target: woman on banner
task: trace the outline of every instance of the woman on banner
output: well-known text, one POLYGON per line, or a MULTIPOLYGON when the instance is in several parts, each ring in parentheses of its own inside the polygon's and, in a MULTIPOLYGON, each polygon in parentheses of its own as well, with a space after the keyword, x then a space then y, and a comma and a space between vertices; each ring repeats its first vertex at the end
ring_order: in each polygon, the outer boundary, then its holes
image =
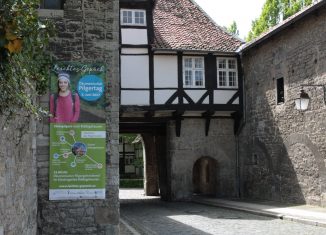
POLYGON ((70 90, 70 75, 66 73, 58 73, 57 89, 58 89, 57 93, 51 95, 50 100, 50 111, 51 115, 50 120, 51 123, 74 123, 78 121, 80 112, 80 99, 77 93, 72 93, 70 90))

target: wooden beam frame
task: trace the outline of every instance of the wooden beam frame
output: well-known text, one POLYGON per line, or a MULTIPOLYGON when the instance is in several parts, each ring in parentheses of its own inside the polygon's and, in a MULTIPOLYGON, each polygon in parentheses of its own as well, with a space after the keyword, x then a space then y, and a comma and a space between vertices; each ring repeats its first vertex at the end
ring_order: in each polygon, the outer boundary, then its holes
POLYGON ((210 126, 210 122, 212 117, 213 114, 214 116, 215 111, 213 110, 208 110, 202 114, 202 117, 206 118, 205 119, 205 136, 208 136, 210 126))
POLYGON ((183 110, 176 110, 173 114, 173 118, 175 119, 176 125, 176 136, 179 137, 180 137, 181 133, 181 123, 183 119, 182 114, 183 116, 184 112, 183 110))

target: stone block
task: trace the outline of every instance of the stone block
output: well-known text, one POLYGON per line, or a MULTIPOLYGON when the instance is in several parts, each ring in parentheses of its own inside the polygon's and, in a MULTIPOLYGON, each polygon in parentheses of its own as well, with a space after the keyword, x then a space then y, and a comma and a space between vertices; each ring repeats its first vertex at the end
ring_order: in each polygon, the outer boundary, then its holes
POLYGON ((118 224, 119 222, 119 214, 118 210, 110 210, 109 208, 101 207, 96 207, 95 210, 95 219, 96 223, 104 225, 113 224, 118 224))

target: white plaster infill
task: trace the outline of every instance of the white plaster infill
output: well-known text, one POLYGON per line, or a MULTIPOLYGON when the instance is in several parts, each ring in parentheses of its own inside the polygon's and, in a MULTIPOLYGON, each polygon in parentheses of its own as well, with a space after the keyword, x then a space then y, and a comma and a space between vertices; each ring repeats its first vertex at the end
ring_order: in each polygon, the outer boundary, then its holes
POLYGON ((0 235, 4 235, 4 230, 2 225, 0 225, 0 235))

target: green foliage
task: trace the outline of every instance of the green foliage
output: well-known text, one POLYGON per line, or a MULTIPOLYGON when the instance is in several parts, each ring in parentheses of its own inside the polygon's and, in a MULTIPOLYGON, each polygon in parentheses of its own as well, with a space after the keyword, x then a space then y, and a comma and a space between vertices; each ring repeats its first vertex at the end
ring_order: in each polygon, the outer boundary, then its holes
POLYGON ((38 117, 44 112, 38 107, 34 100, 35 95, 41 95, 47 90, 48 82, 48 74, 50 62, 50 57, 46 54, 45 50, 50 34, 53 30, 51 25, 47 22, 41 22, 37 14, 39 0, 0 0, 0 91, 0 115, 5 115, 11 117, 19 113, 23 110, 38 117))
POLYGON ((312 2, 312 0, 283 0, 281 1, 283 12, 283 19, 285 19, 299 11, 304 7, 310 5, 312 2))
POLYGON ((133 165, 138 168, 143 168, 144 164, 143 159, 142 157, 138 157, 136 158, 135 158, 132 164, 133 165))
POLYGON ((120 188, 143 188, 144 186, 144 184, 143 179, 120 179, 120 188))
POLYGON ((252 23, 252 27, 246 39, 246 41, 252 40, 272 27, 279 23, 280 21, 285 19, 299 11, 304 7, 312 3, 312 0, 266 0, 266 1, 262 9, 262 12, 258 19, 255 19, 252 23))
POLYGON ((132 142, 136 139, 137 135, 138 134, 127 133, 125 134, 121 134, 120 136, 123 140, 123 142, 128 144, 132 144, 132 142))
POLYGON ((239 35, 239 31, 237 27, 237 25, 235 21, 232 22, 232 23, 227 29, 228 32, 234 35, 238 35, 237 36, 239 35))

